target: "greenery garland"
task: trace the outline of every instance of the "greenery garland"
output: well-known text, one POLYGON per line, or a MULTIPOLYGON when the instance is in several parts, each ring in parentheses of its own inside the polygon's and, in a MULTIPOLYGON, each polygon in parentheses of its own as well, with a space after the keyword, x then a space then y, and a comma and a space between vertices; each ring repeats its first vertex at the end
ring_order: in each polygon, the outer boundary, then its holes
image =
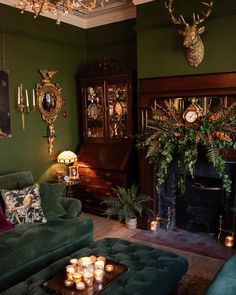
POLYGON ((156 168, 157 184, 157 191, 159 191, 161 185, 165 182, 168 172, 169 166, 174 159, 177 159, 177 163, 180 173, 178 184, 181 194, 185 192, 185 178, 188 173, 194 178, 195 165, 198 159, 199 147, 203 147, 206 151, 206 156, 208 160, 215 168, 222 180, 222 185, 226 193, 231 192, 231 186, 232 182, 226 171, 225 151, 229 149, 236 149, 236 103, 225 109, 221 109, 214 113, 208 112, 200 117, 197 124, 187 124, 183 119, 183 114, 171 107, 166 103, 170 111, 166 111, 163 107, 158 105, 153 111, 152 119, 148 121, 148 127, 145 134, 140 134, 137 146, 140 148, 147 148, 146 159, 147 157, 150 163, 155 164, 156 168))

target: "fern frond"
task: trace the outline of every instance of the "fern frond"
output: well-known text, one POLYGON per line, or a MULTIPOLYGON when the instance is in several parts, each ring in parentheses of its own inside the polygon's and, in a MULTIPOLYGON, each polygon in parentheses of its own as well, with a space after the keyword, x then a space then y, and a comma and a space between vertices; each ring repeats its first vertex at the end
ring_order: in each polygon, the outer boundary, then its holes
POLYGON ((215 148, 212 142, 208 143, 208 144, 206 148, 207 150, 207 157, 209 161, 210 162, 215 166, 217 165, 217 161, 219 157, 220 153, 219 149, 215 148))

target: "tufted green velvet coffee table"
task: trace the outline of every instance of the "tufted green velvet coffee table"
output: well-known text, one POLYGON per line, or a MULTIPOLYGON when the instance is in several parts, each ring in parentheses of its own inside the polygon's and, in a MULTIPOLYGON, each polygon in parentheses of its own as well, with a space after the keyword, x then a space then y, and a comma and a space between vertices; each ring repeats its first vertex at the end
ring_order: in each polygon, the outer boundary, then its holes
POLYGON ((187 271, 188 265, 187 259, 171 252, 164 251, 159 249, 136 243, 130 242, 125 240, 113 238, 107 238, 93 243, 88 247, 79 250, 73 253, 70 257, 66 257, 57 261, 46 268, 29 277, 29 278, 5 291, 0 295, 34 295, 51 294, 43 288, 43 283, 55 275, 56 272, 62 269, 68 264, 71 257, 77 257, 94 255, 99 256, 105 256, 109 259, 126 265, 130 267, 130 271, 124 274, 123 276, 101 292, 102 295, 167 295, 174 290, 179 280, 184 276, 187 271))

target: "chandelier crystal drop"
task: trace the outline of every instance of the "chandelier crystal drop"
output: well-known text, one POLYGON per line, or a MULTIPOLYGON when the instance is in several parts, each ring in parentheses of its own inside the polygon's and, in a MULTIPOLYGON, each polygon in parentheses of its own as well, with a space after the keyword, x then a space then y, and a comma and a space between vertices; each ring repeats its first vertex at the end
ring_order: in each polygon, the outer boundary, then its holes
MULTIPOLYGON (((34 18, 35 18, 42 13, 50 13, 54 15, 56 15, 57 20, 57 24, 60 24, 60 16, 70 13, 73 13, 73 11, 88 12, 92 11, 97 5, 97 0, 17 0, 14 6, 20 9, 21 9, 21 13, 25 13, 23 12, 28 11, 34 13, 34 18)), ((104 2, 108 2, 108 0, 101 0, 99 4, 103 7, 104 6, 104 2)))

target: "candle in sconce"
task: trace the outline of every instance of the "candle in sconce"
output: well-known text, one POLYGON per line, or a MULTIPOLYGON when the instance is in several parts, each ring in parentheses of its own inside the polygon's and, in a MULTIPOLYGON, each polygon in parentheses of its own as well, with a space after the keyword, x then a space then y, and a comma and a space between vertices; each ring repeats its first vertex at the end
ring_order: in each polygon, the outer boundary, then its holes
POLYGON ((20 86, 18 86, 18 91, 17 102, 19 106, 20 104, 20 86))
POLYGON ((27 89, 25 90, 26 96, 26 106, 29 107, 29 103, 28 90, 27 89))
POLYGON ((33 107, 35 107, 35 90, 33 88, 32 92, 33 96, 33 107))
POLYGON ((225 246, 229 248, 232 248, 234 245, 234 237, 232 236, 226 236, 225 239, 225 246))

